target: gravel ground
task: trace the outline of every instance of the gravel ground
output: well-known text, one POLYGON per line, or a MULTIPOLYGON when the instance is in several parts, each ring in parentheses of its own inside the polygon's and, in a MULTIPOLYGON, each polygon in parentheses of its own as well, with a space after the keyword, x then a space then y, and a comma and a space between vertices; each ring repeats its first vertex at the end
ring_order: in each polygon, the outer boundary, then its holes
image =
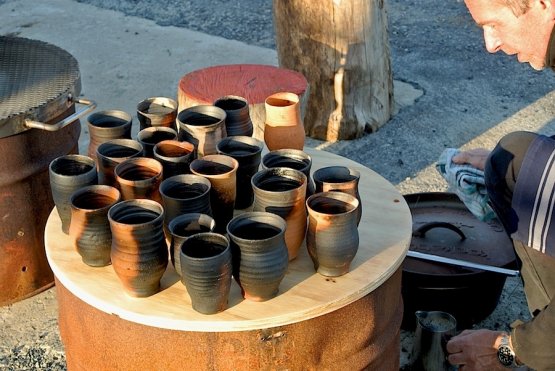
MULTIPOLYGON (((415 104, 405 108, 376 133, 357 140, 334 143, 309 141, 310 144, 355 160, 375 170, 395 185, 403 194, 446 190, 445 184, 432 167, 444 147, 492 147, 503 134, 519 128, 543 132, 553 131, 555 112, 554 95, 550 93, 555 87, 555 78, 550 71, 537 72, 516 62, 514 57, 488 55, 484 50, 480 29, 474 26, 462 2, 458 0, 440 3, 436 0, 389 0, 389 33, 394 80, 407 83, 422 95, 415 104)), ((172 25, 268 48, 275 48, 270 0, 252 0, 231 1, 217 0, 164 1, 164 7, 152 0, 79 0, 85 3, 153 20, 161 25, 172 25)), ((57 330, 55 289, 51 289, 38 296, 0 309, 0 369, 15 370, 65 370, 65 357, 57 330)), ((519 279, 509 278, 497 309, 477 327, 506 330, 509 322, 517 318, 527 319, 526 302, 519 279)), ((402 365, 409 363, 413 332, 402 331, 402 365)), ((0 5, 10 1, 0 0, 0 5)))

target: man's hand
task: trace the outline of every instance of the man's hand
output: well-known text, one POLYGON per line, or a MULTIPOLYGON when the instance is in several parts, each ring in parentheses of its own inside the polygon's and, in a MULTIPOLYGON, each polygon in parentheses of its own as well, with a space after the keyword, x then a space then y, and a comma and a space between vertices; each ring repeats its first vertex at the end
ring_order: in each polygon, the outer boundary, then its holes
POLYGON ((499 361, 497 357, 497 349, 500 343, 502 332, 481 329, 479 330, 466 330, 457 336, 451 338, 445 347, 449 353, 448 360, 452 365, 459 365, 459 371, 473 371, 484 370, 482 371, 507 370, 499 361))
POLYGON ((472 166, 481 170, 484 170, 486 161, 491 151, 483 148, 477 148, 466 151, 462 151, 456 155, 452 159, 453 163, 458 164, 469 164, 472 166))

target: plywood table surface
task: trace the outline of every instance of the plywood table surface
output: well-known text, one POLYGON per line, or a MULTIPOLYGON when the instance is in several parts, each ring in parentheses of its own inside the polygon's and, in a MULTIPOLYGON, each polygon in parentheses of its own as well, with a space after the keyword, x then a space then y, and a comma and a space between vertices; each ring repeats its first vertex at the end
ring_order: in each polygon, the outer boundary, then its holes
POLYGON ((111 265, 98 268, 87 266, 73 247, 70 238, 61 231, 61 223, 55 208, 52 212, 46 225, 45 242, 48 260, 57 279, 76 296, 93 307, 126 320, 145 325, 175 330, 209 332, 245 331, 280 326, 307 320, 337 310, 367 295, 389 278, 400 266, 410 245, 412 226, 410 210, 401 194, 385 179, 373 171, 351 160, 323 151, 306 148, 305 150, 313 159, 312 172, 323 166, 342 165, 357 169, 361 174, 359 191, 362 202, 363 212, 359 226, 360 244, 349 273, 340 277, 328 278, 316 273, 304 243, 297 258, 289 264, 287 273, 280 286, 278 296, 266 302, 254 302, 243 299, 238 284, 233 280, 229 300, 228 310, 214 315, 203 315, 193 310, 189 296, 170 262, 161 282, 161 292, 146 298, 132 298, 125 293, 111 265))

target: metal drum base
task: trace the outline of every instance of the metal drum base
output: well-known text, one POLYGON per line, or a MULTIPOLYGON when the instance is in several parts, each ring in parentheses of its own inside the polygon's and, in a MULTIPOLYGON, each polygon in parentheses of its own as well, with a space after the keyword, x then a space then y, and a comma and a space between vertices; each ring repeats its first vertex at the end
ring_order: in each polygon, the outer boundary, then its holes
POLYGON ((103 312, 89 305, 78 298, 58 281, 56 283, 59 308, 59 322, 61 337, 65 347, 68 370, 131 370, 135 369, 158 370, 248 370, 267 369, 340 370, 399 370, 400 346, 400 328, 403 308, 400 291, 401 273, 399 269, 395 274, 368 295, 336 311, 317 317, 288 325, 260 330, 229 332, 192 332, 171 330, 137 324, 103 312))
MULTIPOLYGON (((0 226, 0 306, 8 305, 34 295, 51 287, 55 281, 47 260, 44 245, 44 231, 47 220, 54 206, 50 189, 48 167, 53 158, 70 153, 77 153, 80 130, 80 123, 77 121, 56 132, 50 132, 33 129, 15 135, 0 139, 0 208, 2 219, 0 226)), ((54 117, 53 121, 67 116, 75 110, 73 105, 59 117, 54 117)))

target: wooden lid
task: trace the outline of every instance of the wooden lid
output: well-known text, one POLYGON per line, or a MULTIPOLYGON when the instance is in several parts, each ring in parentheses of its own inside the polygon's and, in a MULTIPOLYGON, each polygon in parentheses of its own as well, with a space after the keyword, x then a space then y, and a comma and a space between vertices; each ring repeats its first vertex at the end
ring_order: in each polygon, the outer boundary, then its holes
POLYGON ((290 263, 285 277, 281 284, 278 296, 266 302, 254 302, 242 299, 238 284, 233 280, 227 311, 212 315, 203 315, 193 310, 186 290, 170 263, 162 279, 160 292, 148 298, 133 298, 125 294, 112 266, 95 268, 85 265, 71 244, 70 237, 61 232, 61 223, 55 208, 50 217, 45 230, 46 253, 52 269, 58 280, 75 295, 88 304, 100 310, 140 324, 178 330, 208 332, 242 331, 275 327, 302 321, 335 311, 367 295, 389 278, 401 266, 411 241, 412 220, 408 205, 395 187, 373 171, 355 162, 330 153, 306 148, 306 152, 312 157, 314 170, 330 164, 349 166, 361 172, 359 190, 363 207, 363 214, 359 226, 360 244, 359 249, 352 263, 350 272, 341 277, 327 278, 315 272, 312 262, 303 243, 298 257, 290 263))

